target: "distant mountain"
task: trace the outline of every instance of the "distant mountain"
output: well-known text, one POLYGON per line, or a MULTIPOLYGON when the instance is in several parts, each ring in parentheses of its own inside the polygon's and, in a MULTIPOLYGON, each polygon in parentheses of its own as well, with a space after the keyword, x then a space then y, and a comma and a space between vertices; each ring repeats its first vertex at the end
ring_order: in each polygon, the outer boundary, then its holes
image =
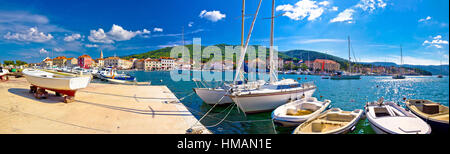
MULTIPOLYGON (((279 57, 285 60, 294 60, 296 61, 301 59, 305 60, 309 60, 313 61, 317 59, 327 59, 332 60, 337 62, 341 65, 341 69, 346 69, 348 60, 343 58, 323 53, 315 51, 305 50, 291 50, 287 51, 281 51, 277 53, 279 53, 279 57)), ((170 57, 170 52, 173 47, 168 47, 159 49, 139 54, 135 54, 126 56, 121 57, 127 59, 134 58, 142 59, 149 58, 170 57)), ((403 65, 403 67, 414 68, 424 70, 430 72, 435 75, 440 73, 441 66, 435 66, 413 65, 403 65)), ((390 66, 398 67, 397 63, 387 62, 358 62, 358 64, 368 67, 371 65, 378 66, 383 66, 392 67, 390 66)), ((449 65, 443 65, 442 70, 442 75, 449 75, 449 65)), ((218 44, 214 46, 217 46, 224 51, 225 46, 233 46, 226 44, 218 44)), ((192 58, 193 45, 185 45, 189 50, 192 58)), ((209 59, 203 59, 204 62, 209 59)), ((203 50, 206 46, 202 46, 203 50)), ((266 50, 270 50, 267 47, 266 50)), ((267 56, 269 54, 267 51, 267 56)))
MULTIPOLYGON (((449 65, 410 65, 404 64, 406 65, 402 65, 402 67, 411 68, 416 68, 427 71, 433 74, 434 75, 439 75, 441 72, 441 68, 442 70, 442 75, 449 75, 449 65)), ((395 63, 389 62, 361 62, 364 64, 378 66, 388 67, 395 66, 393 67, 398 67, 400 66, 395 63)))
POLYGON ((309 60, 312 61, 316 60, 317 59, 327 59, 335 61, 339 63, 349 62, 348 61, 348 60, 335 56, 319 52, 315 51, 305 50, 288 50, 290 51, 281 52, 283 53, 290 57, 294 58, 295 59, 302 59, 305 61, 309 60))

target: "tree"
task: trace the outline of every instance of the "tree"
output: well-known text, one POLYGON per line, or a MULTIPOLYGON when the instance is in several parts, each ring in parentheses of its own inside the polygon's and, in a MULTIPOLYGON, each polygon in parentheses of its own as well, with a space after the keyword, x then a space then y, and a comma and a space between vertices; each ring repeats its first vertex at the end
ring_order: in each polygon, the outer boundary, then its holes
POLYGON ((302 63, 300 67, 300 69, 304 71, 308 69, 308 66, 304 63, 302 63))
POLYGON ((15 62, 17 66, 19 66, 27 64, 28 63, 23 61, 17 60, 15 62))
POLYGON ((4 61, 4 65, 14 65, 15 64, 14 61, 10 61, 6 60, 4 61))

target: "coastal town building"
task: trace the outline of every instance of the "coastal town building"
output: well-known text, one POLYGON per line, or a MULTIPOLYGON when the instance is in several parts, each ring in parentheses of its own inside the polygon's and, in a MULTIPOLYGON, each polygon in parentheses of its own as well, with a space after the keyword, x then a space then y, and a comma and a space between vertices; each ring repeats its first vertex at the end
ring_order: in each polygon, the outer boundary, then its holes
POLYGON ((117 57, 109 57, 104 60, 104 65, 105 67, 109 67, 121 69, 128 69, 132 68, 133 64, 133 62, 117 57))
POLYGON ((175 59, 170 57, 162 57, 160 58, 161 64, 161 70, 173 70, 175 67, 175 59))
POLYGON ((144 65, 145 63, 145 59, 138 59, 133 61, 133 66, 132 67, 133 69, 137 69, 141 70, 145 69, 144 65))
POLYGON ((66 63, 67 59, 65 56, 60 56, 53 59, 53 65, 60 67, 61 67, 65 66, 65 61, 66 63))
POLYGON ((95 61, 88 55, 81 55, 83 56, 79 56, 78 59, 78 66, 80 66, 82 68, 88 68, 92 67, 95 63, 95 61))
POLYGON ((152 70, 150 71, 156 70, 160 70, 162 68, 162 64, 160 59, 153 59, 147 58, 149 59, 145 59, 144 62, 144 69, 147 70, 152 70))
POLYGON ((99 67, 104 67, 104 59, 102 58, 98 58, 96 59, 95 60, 96 66, 99 67))
POLYGON ((310 69, 314 70, 312 71, 321 70, 330 72, 333 71, 338 71, 340 68, 340 64, 332 60, 318 59, 317 59, 313 61, 305 61, 306 66, 310 69))
POLYGON ((71 57, 73 58, 67 58, 64 65, 67 67, 73 67, 78 65, 78 59, 76 58, 71 57))
POLYGON ((52 67, 53 65, 53 60, 51 58, 47 57, 41 62, 40 66, 41 65, 43 67, 52 67))

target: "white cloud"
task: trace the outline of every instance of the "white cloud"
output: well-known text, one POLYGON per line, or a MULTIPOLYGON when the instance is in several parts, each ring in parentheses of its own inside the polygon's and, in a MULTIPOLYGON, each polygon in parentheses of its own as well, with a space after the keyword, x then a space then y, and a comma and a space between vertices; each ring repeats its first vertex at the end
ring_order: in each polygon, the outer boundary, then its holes
POLYGON ((361 0, 355 7, 361 8, 362 10, 372 12, 376 9, 379 8, 384 8, 388 5, 382 0, 361 0))
POLYGON ((53 48, 53 51, 57 52, 61 52, 66 51, 64 49, 60 48, 53 48))
POLYGON ((367 11, 370 13, 371 13, 378 8, 384 8, 388 5, 382 0, 360 0, 357 4, 351 7, 346 9, 342 12, 339 13, 338 16, 329 21, 332 23, 337 22, 341 22, 354 23, 353 18, 353 14, 357 11, 355 10, 360 9, 363 11, 367 11))
POLYGON ((333 6, 331 10, 334 11, 338 11, 338 7, 334 6, 334 8, 333 6))
POLYGON ((428 21, 432 19, 430 16, 427 16, 427 17, 419 20, 418 22, 424 22, 428 21))
POLYGON ((204 18, 213 22, 216 22, 226 17, 226 15, 221 13, 220 11, 215 11, 217 10, 212 11, 208 11, 205 10, 201 11, 201 12, 199 16, 200 18, 204 18))
POLYGON ((11 34, 13 33, 9 32, 3 36, 5 37, 3 38, 10 40, 15 40, 29 42, 40 42, 40 43, 48 41, 54 38, 53 37, 51 34, 46 34, 38 30, 37 27, 33 27, 25 31, 25 32, 11 34))
POLYGON ((105 33, 105 31, 101 28, 100 28, 97 30, 91 30, 90 32, 90 36, 88 36, 88 38, 91 42, 102 43, 106 43, 108 44, 113 43, 116 41, 124 41, 129 40, 133 38, 137 35, 151 34, 149 33, 151 32, 146 29, 141 30, 143 31, 129 31, 122 28, 121 26, 117 25, 114 24, 109 32, 105 33))
POLYGON ((48 51, 43 48, 39 50, 39 53, 42 54, 48 53, 48 51))
POLYGON ((440 35, 438 35, 432 38, 434 39, 431 41, 425 40, 423 44, 423 46, 431 47, 435 47, 440 49, 443 48, 443 45, 448 45, 449 43, 448 41, 444 40, 442 40, 442 36, 440 35))
POLYGON ((194 23, 195 22, 189 22, 188 25, 188 27, 192 27, 194 23))
POLYGON ((153 30, 155 32, 163 32, 163 30, 164 29, 160 28, 155 27, 153 30))
POLYGON ((64 39, 64 41, 69 42, 80 39, 81 37, 81 35, 79 34, 71 34, 73 35, 66 36, 64 39))
POLYGON ((344 12, 339 13, 337 17, 333 18, 330 22, 332 23, 337 22, 345 22, 352 23, 353 17, 353 13, 356 11, 352 9, 347 9, 343 11, 344 12))
POLYGON ((86 44, 85 47, 92 48, 97 48, 99 46, 96 44, 86 44))
POLYGON ((43 24, 47 24, 49 21, 47 17, 40 15, 32 14, 25 12, 8 12, 0 11, 0 23, 28 23, 43 24))
POLYGON ((326 1, 322 1, 324 2, 319 2, 318 4, 323 6, 327 6, 330 5, 330 2, 326 1))
POLYGON ((283 17, 284 16, 291 18, 289 19, 296 20, 302 20, 308 16, 307 20, 312 21, 313 21, 318 18, 322 15, 324 11, 326 6, 329 6, 330 3, 327 1, 325 1, 318 3, 316 1, 308 0, 301 0, 299 1, 293 5, 290 4, 280 5, 276 7, 276 11, 284 11, 283 17))
POLYGON ((310 39, 308 40, 302 40, 297 42, 300 44, 305 44, 320 43, 328 43, 332 42, 333 43, 340 42, 344 42, 347 40, 337 39, 310 39))

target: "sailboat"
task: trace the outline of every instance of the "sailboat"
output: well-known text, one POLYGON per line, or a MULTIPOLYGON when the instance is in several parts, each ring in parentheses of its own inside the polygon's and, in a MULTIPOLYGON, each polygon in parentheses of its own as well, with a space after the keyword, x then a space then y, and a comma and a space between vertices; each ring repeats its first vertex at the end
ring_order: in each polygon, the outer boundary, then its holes
MULTIPOLYGON (((405 76, 402 75, 401 68, 400 69, 400 73, 393 76, 393 79, 405 79, 405 76)), ((401 65, 403 65, 402 52, 402 48, 400 45, 401 56, 401 60, 400 58, 401 65)))
POLYGON ((443 78, 442 71, 442 60, 441 58, 440 65, 440 74, 436 77, 440 78, 443 78))
MULTIPOLYGON (((213 105, 218 104, 228 104, 233 103, 233 100, 228 96, 230 93, 231 85, 229 84, 223 84, 222 86, 213 88, 204 87, 202 88, 195 88, 193 89, 196 94, 207 104, 213 105)), ((243 0, 242 3, 242 14, 241 35, 241 46, 243 49, 244 45, 244 33, 245 13, 245 0, 243 0)), ((237 88, 245 86, 245 83, 238 82, 234 82, 234 88, 237 88)), ((257 85, 259 84, 263 84, 265 83, 260 81, 261 82, 248 83, 257 85)))
POLYGON ((338 72, 334 75, 330 77, 330 79, 335 80, 357 80, 361 79, 360 75, 356 74, 354 74, 352 73, 351 62, 351 57, 350 50, 351 52, 350 40, 350 36, 348 36, 348 51, 349 55, 348 64, 349 64, 348 71, 350 73, 338 72))
MULTIPOLYGON (((275 0, 272 0, 271 34, 269 54, 270 77, 270 81, 262 85, 258 85, 253 87, 247 86, 244 88, 234 88, 233 86, 232 92, 229 96, 237 105, 243 112, 248 113, 254 113, 274 110, 276 108, 291 101, 303 98, 310 98, 316 89, 316 86, 312 83, 307 83, 301 84, 296 81, 292 79, 288 79, 278 80, 274 61, 273 40, 274 34, 273 30, 274 26, 274 18, 275 0)), ((237 67, 238 71, 235 76, 235 82, 241 72, 240 69, 243 65, 245 53, 248 46, 249 41, 251 33, 253 26, 252 24, 244 49, 237 67)), ((254 24, 256 18, 254 18, 253 23, 254 24)), ((257 12, 255 16, 257 16, 257 12)))

